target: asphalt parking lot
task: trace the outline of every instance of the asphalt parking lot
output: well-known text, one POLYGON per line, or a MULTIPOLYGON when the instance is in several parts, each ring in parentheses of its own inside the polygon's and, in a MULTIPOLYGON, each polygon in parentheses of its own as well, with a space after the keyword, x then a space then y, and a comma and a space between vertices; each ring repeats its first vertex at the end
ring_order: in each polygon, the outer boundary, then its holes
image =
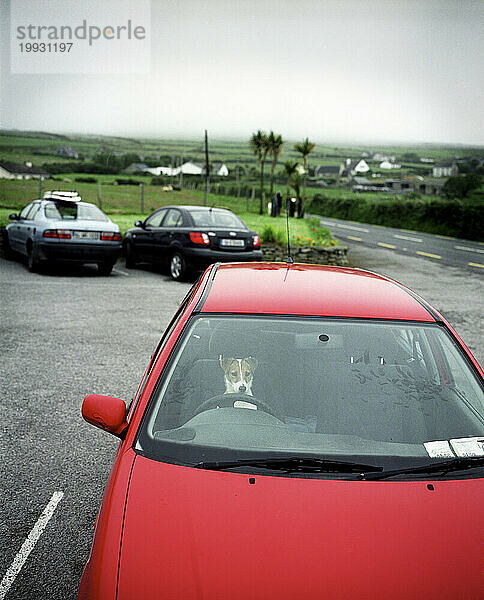
MULTIPOLYGON (((188 283, 178 283, 153 270, 127 270, 119 262, 110 277, 99 277, 94 267, 32 274, 21 264, 0 259, 1 361, 0 397, 2 418, 0 442, 2 485, 0 489, 0 534, 2 542, 0 557, 0 578, 7 574, 0 588, 0 599, 71 599, 76 597, 78 582, 90 548, 95 518, 117 445, 115 438, 86 424, 80 417, 80 406, 85 394, 96 393, 118 396, 128 401, 134 394, 156 343, 189 287, 188 283), (27 537, 37 527, 37 539, 27 537), (39 524, 39 518, 47 506, 49 510, 39 524)), ((405 257, 383 250, 356 248, 350 252, 351 264, 384 273, 408 285, 433 303, 453 324, 479 360, 484 363, 483 318, 484 277, 420 259, 405 257)))

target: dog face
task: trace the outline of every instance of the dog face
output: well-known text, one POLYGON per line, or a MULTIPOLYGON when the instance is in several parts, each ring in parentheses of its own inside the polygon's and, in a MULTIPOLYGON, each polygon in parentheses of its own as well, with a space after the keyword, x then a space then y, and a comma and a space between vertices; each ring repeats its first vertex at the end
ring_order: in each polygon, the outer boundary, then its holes
POLYGON ((240 358, 224 358, 220 357, 220 365, 225 374, 225 393, 244 393, 250 396, 253 395, 251 390, 253 379, 253 374, 258 365, 258 360, 252 357, 240 358))

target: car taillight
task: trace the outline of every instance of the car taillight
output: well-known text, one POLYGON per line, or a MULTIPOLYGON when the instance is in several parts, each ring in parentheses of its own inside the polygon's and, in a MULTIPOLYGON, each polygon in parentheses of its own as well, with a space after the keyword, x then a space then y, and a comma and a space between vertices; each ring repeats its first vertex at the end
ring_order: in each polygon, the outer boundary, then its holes
POLYGON ((117 232, 102 232, 101 231, 100 240, 105 241, 121 241, 122 239, 121 234, 117 232))
POLYGON ((210 240, 208 235, 206 233, 198 232, 190 232, 190 239, 194 244, 208 245, 210 244, 210 240))
POLYGON ((70 230, 64 230, 48 229, 43 232, 42 236, 46 238, 67 239, 71 239, 71 234, 70 230))
POLYGON ((254 235, 253 238, 253 246, 255 247, 259 247, 261 245, 261 241, 259 235, 254 235))

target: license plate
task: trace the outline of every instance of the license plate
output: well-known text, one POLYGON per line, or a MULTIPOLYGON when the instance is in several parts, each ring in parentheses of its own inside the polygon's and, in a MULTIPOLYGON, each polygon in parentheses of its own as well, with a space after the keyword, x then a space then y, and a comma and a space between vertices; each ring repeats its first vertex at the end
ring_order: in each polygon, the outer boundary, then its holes
POLYGON ((220 245, 224 247, 245 247, 245 241, 242 239, 221 239, 220 241, 220 245))
POLYGON ((99 239, 99 232, 91 231, 72 231, 72 238, 77 239, 99 239))

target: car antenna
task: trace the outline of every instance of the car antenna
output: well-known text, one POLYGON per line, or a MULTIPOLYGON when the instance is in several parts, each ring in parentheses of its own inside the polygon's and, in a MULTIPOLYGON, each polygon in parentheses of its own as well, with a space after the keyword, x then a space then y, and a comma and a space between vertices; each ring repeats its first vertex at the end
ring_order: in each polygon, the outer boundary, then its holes
POLYGON ((295 262, 294 261, 291 256, 290 244, 289 223, 289 204, 290 200, 288 195, 286 198, 286 218, 287 240, 287 258, 286 260, 287 264, 292 264, 295 262))

